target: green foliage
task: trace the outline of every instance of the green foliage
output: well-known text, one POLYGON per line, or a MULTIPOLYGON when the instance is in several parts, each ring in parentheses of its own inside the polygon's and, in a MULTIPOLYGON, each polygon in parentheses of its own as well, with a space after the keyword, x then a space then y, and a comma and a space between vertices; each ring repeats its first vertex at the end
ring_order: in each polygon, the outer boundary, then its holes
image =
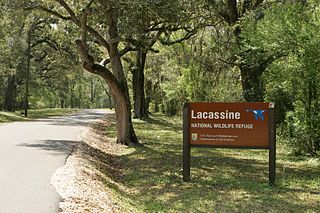
POLYGON ((231 62, 228 62, 231 53, 230 46, 220 45, 226 42, 223 37, 216 37, 216 33, 221 34, 224 32, 215 32, 209 27, 202 30, 199 36, 193 37, 187 41, 173 46, 164 48, 157 45, 156 47, 160 49, 160 53, 154 54, 149 54, 146 69, 146 74, 147 78, 152 80, 154 85, 159 87, 157 91, 162 98, 163 112, 170 114, 175 114, 181 110, 181 108, 186 101, 213 101, 220 102, 224 101, 229 102, 242 100, 240 79, 238 70, 232 67, 231 62))
POLYGON ((294 148, 295 154, 300 155, 304 154, 308 154, 314 156, 319 152, 320 148, 320 118, 319 113, 313 113, 312 117, 306 113, 305 105, 301 102, 295 102, 295 110, 288 112, 286 120, 287 124, 286 133, 288 137, 290 137, 292 143, 294 148))
MULTIPOLYGON (((274 1, 255 4, 259 1, 245 2, 238 6, 238 23, 227 23, 223 16, 231 15, 226 1, 219 2, 207 1, 200 0, 188 1, 181 0, 167 1, 162 0, 158 1, 136 0, 106 1, 101 0, 92 2, 92 13, 88 18, 88 24, 102 35, 106 35, 108 30, 108 19, 111 9, 118 10, 119 49, 126 47, 134 50, 141 48, 148 51, 145 78, 149 86, 146 88, 152 111, 175 115, 181 113, 181 108, 186 101, 205 101, 224 102, 243 101, 241 68, 246 67, 250 76, 259 76, 253 84, 263 87, 265 100, 275 102, 277 107, 276 115, 277 121, 282 130, 286 129, 289 133, 282 132, 298 153, 316 155, 319 151, 319 140, 320 136, 319 123, 320 80, 319 71, 320 40, 318 34, 320 26, 320 12, 319 1, 298 2, 274 1), (235 38, 235 28, 239 28, 239 38, 235 38), (175 45, 165 46, 171 41, 177 41, 175 45), (188 39, 183 42, 178 40, 187 35, 188 39)), ((0 35, 0 91, 4 93, 0 97, 1 108, 4 103, 9 90, 14 90, 14 109, 22 109, 26 82, 27 36, 30 26, 35 25, 31 38, 32 42, 30 78, 30 93, 29 104, 30 108, 63 107, 83 107, 88 108, 109 106, 110 93, 108 88, 98 79, 82 71, 77 51, 73 44, 75 38, 79 37, 79 27, 49 15, 40 10, 17 10, 22 7, 31 7, 39 4, 67 17, 67 12, 55 1, 8 1, 2 0, 0 4, 1 8, 0 35), (9 82, 13 79, 14 83, 11 89, 9 82)), ((92 36, 88 35, 88 47, 96 61, 108 58, 107 53, 92 36)), ((88 1, 65 0, 78 17, 88 1)), ((136 65, 127 61, 135 61, 136 54, 128 53, 124 64, 127 80, 131 77, 130 71, 136 65)))
POLYGON ((253 18, 255 14, 252 14, 245 19, 243 33, 245 44, 245 48, 253 50, 258 54, 252 56, 251 60, 262 60, 266 57, 271 57, 273 64, 269 66, 264 76, 266 100, 276 102, 277 108, 277 123, 288 126, 285 128, 288 132, 283 132, 283 136, 291 138, 289 140, 297 154, 305 154, 316 155, 320 149, 319 142, 320 133, 319 124, 320 98, 319 93, 319 66, 320 42, 318 34, 319 24, 319 5, 315 2, 309 2, 308 4, 298 3, 285 4, 277 3, 264 10, 264 18, 258 22, 253 18))
POLYGON ((266 89, 265 98, 268 101, 276 103, 276 124, 282 124, 285 120, 287 112, 293 110, 293 105, 296 89, 295 91, 294 86, 288 76, 292 75, 292 71, 295 70, 298 65, 296 62, 296 57, 291 55, 287 57, 283 60, 279 60, 270 65, 267 71, 264 75, 265 83, 266 83, 265 88, 266 89))
POLYGON ((300 65, 297 70, 292 80, 295 85, 296 95, 295 99, 294 111, 288 114, 287 123, 291 131, 295 143, 297 144, 296 149, 297 153, 307 153, 315 156, 320 150, 320 95, 320 71, 319 73, 320 61, 318 57, 320 53, 319 49, 320 47, 320 40, 312 37, 308 42, 306 41, 303 51, 299 55, 298 61, 300 65))
POLYGON ((0 91, 4 93, 0 97, 0 109, 5 108, 5 97, 6 99, 10 90, 12 94, 13 103, 15 111, 21 109, 24 105, 26 81, 27 63, 27 38, 30 30, 31 36, 30 84, 29 89, 29 107, 34 109, 38 108, 57 107, 83 107, 87 108, 98 107, 107 107, 106 103, 107 97, 102 87, 99 79, 83 73, 73 42, 72 38, 66 35, 73 35, 77 33, 72 26, 60 22, 56 19, 52 17, 45 17, 40 11, 32 10, 23 10, 23 7, 32 3, 18 2, 11 2, 1 5, 3 18, 0 22, 0 41, 0 52, 2 56, 0 60, 0 91), (14 78, 13 86, 9 88, 9 80, 14 78))

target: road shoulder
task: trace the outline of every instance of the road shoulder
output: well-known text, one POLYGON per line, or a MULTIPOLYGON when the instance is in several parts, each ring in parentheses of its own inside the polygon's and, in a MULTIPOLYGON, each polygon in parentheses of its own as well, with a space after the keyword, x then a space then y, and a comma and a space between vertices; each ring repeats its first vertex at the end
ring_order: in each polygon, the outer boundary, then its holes
POLYGON ((56 188, 61 198, 61 201, 59 205, 60 212, 121 212, 121 208, 117 205, 117 201, 111 197, 113 192, 105 186, 104 181, 107 178, 106 173, 113 176, 113 178, 121 178, 118 169, 118 156, 124 146, 111 142, 104 134, 107 127, 110 123, 106 120, 102 120, 92 125, 83 132, 82 138, 82 142, 76 143, 74 150, 67 159, 65 165, 57 170, 52 179, 52 183, 56 188))

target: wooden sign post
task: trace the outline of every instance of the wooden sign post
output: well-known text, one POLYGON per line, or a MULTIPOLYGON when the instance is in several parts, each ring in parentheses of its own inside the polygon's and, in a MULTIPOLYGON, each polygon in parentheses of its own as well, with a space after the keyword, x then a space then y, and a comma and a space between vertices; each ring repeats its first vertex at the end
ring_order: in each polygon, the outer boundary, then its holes
POLYGON ((274 114, 274 103, 207 103, 195 102, 185 104, 183 111, 183 180, 186 181, 190 180, 190 151, 191 147, 224 148, 259 149, 269 149, 269 184, 275 184, 276 168, 276 138, 274 114))

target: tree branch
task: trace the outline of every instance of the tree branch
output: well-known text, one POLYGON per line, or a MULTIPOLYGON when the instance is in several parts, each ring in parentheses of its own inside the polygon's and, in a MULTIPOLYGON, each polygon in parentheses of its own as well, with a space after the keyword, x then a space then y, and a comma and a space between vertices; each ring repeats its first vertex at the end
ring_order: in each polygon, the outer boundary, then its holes
POLYGON ((223 59, 219 58, 217 58, 218 60, 224 63, 234 66, 239 66, 239 64, 233 62, 227 61, 223 59))
MULTIPOLYGON (((118 55, 121 57, 125 55, 127 53, 131 51, 136 51, 137 49, 138 48, 134 48, 129 45, 126 46, 126 47, 118 52, 118 55)), ((105 66, 111 62, 111 59, 109 58, 107 59, 102 60, 99 64, 103 66, 105 66)))
POLYGON ((87 4, 86 9, 89 9, 94 2, 96 0, 92 0, 87 4))
POLYGON ((94 63, 94 58, 88 54, 87 50, 80 39, 77 39, 76 42, 76 44, 78 48, 78 50, 83 61, 83 67, 89 71, 93 65, 94 63))
MULTIPOLYGON (((110 45, 107 41, 107 40, 102 37, 98 32, 91 27, 90 26, 86 26, 87 30, 97 41, 100 45, 104 47, 108 50, 110 50, 110 45)), ((73 11, 64 0, 56 0, 69 14, 70 15, 70 19, 77 25, 80 27, 81 27, 81 21, 78 19, 73 11)), ((89 6, 94 2, 92 1, 91 1, 92 3, 87 5, 87 7, 89 6)))
POLYGON ((49 45, 49 47, 50 47, 55 50, 58 50, 57 44, 56 42, 51 40, 48 38, 43 38, 41 39, 40 39, 34 42, 31 46, 32 47, 34 47, 40 44, 45 43, 49 45))
POLYGON ((78 21, 76 17, 76 15, 66 2, 63 0, 56 0, 64 9, 65 7, 65 9, 69 14, 70 15, 72 20, 76 22, 78 21))
POLYGON ((174 40, 170 40, 169 38, 165 39, 159 38, 160 43, 164 45, 172 45, 178 43, 180 43, 190 38, 195 35, 198 31, 198 29, 193 29, 195 30, 192 30, 188 32, 182 37, 178 39, 174 40))
MULTIPOLYGON (((81 37, 81 41, 82 45, 85 50, 86 53, 88 51, 87 40, 87 14, 88 16, 86 9, 83 9, 82 12, 80 22, 81 37)), ((87 58, 83 59, 86 61, 89 59, 87 58)), ((86 56, 88 56, 87 53, 86 56)))
POLYGON ((40 5, 39 5, 35 7, 24 8, 25 10, 36 9, 43 11, 54 16, 59 18, 63 20, 71 20, 71 17, 67 16, 64 16, 56 11, 49 9, 40 5))

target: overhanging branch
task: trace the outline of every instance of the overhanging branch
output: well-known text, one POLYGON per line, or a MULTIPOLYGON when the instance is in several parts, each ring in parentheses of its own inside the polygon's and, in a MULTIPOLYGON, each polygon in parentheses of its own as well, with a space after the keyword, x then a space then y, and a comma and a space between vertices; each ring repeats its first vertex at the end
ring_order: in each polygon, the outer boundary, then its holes
MULTIPOLYGON (((107 41, 107 40, 102 37, 96 30, 89 26, 86 26, 87 30, 87 32, 91 34, 97 41, 100 45, 104 47, 108 50, 110 50, 110 45, 107 41)), ((55 0, 69 13, 70 17, 70 21, 71 19, 74 23, 80 27, 81 27, 81 21, 78 19, 73 11, 64 0, 55 0)), ((90 6, 93 2, 92 0, 87 6, 87 7, 90 6)), ((90 8, 86 8, 85 10, 89 9, 90 8)))
POLYGON ((71 20, 71 17, 69 16, 65 16, 61 14, 56 11, 52 10, 40 5, 33 7, 28 7, 23 9, 28 10, 37 9, 45 12, 59 18, 63 20, 71 20))
MULTIPOLYGON (((136 51, 137 49, 138 48, 134 48, 129 45, 126 46, 126 47, 118 52, 118 55, 121 57, 125 55, 127 53, 131 51, 136 51)), ((111 59, 109 58, 107 59, 102 60, 99 64, 103 66, 105 66, 111 62, 111 59)))

